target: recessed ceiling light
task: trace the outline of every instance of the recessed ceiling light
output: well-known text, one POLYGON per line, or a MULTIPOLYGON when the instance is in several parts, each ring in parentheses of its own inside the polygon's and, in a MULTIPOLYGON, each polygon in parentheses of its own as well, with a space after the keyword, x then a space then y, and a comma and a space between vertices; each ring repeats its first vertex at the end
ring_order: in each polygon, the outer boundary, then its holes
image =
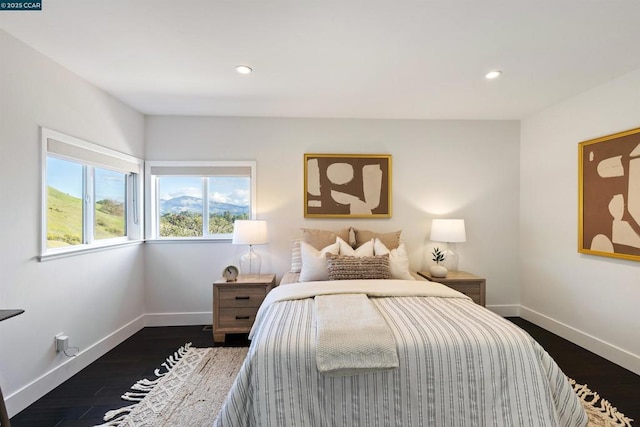
POLYGON ((488 79, 494 79, 498 77, 502 74, 502 71, 496 70, 488 72, 485 77, 488 79))
POLYGON ((236 67, 236 71, 241 74, 249 74, 252 72, 252 68, 246 65, 237 65, 236 67))

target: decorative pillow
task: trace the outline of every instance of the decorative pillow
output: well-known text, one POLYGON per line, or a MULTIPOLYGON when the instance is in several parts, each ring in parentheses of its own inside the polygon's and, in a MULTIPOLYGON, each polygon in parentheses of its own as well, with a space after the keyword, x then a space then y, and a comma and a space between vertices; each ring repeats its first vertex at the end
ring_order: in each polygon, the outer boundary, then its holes
POLYGON ((292 239, 291 268, 290 272, 295 273, 300 273, 302 264, 301 254, 300 243, 303 239, 292 239))
POLYGON ((374 240, 365 243, 358 248, 354 250, 349 244, 339 237, 338 236, 337 241, 339 243, 340 249, 339 254, 342 255, 359 257, 368 256, 374 256, 374 240))
POLYGON ((336 238, 339 237, 348 243, 350 230, 351 229, 345 228, 335 232, 326 230, 310 229, 302 228, 303 236, 304 241, 314 247, 315 249, 320 250, 336 242, 336 238))
POLYGON ((383 244, 390 250, 396 249, 400 244, 400 240, 401 230, 395 232, 383 233, 378 233, 366 230, 359 230, 354 228, 353 230, 355 235, 355 246, 356 248, 369 241, 376 238, 380 239, 383 244))
POLYGON ((300 273, 287 272, 285 273, 284 273, 280 281, 279 286, 281 286, 299 282, 300 273))
POLYGON ((305 242, 300 242, 301 255, 302 263, 300 275, 300 282, 328 280, 327 263, 325 256, 326 253, 337 255, 339 252, 339 244, 336 242, 326 247, 319 251, 309 244, 305 242))
POLYGON ((409 270, 409 261, 404 242, 400 242, 398 247, 390 251, 379 238, 376 238, 374 242, 374 252, 376 256, 381 255, 389 255, 389 266, 392 278, 396 279, 415 280, 415 279, 411 274, 409 270))
POLYGON ((389 256, 387 255, 358 257, 327 254, 327 267, 329 280, 367 279, 390 279, 391 275, 389 265, 389 256))

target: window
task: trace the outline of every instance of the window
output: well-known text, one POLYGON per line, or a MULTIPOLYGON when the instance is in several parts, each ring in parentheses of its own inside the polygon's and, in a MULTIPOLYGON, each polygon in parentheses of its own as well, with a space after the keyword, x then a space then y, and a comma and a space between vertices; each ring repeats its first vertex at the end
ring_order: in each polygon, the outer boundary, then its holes
POLYGON ((167 162, 154 161, 146 163, 147 189, 147 239, 230 239, 233 232, 233 222, 237 219, 251 219, 255 217, 255 162, 251 161, 185 162, 167 162))
POLYGON ((42 216, 42 238, 41 259, 67 253, 124 243, 141 238, 141 225, 138 213, 141 207, 138 195, 141 190, 139 176, 142 172, 142 160, 54 131, 42 128, 43 165, 42 216))

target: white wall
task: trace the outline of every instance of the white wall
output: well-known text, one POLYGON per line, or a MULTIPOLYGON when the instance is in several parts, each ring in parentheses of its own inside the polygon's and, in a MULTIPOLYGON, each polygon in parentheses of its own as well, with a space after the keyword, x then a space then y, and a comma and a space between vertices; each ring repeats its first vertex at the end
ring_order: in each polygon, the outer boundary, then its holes
POLYGON ((640 126, 640 69, 548 109, 522 122, 521 151, 521 163, 520 248, 522 317, 529 319, 566 338, 640 374, 640 311, 637 306, 640 299, 640 263, 577 253, 578 165, 578 143, 587 140, 640 126))
POLYGON ((38 263, 40 233, 40 196, 41 192, 40 125, 142 158, 144 141, 144 117, 0 30, 0 231, 0 308, 23 308, 26 314, 0 323, 0 383, 6 398, 9 414, 13 415, 98 357, 141 326, 144 310, 143 245, 129 247, 38 263), (76 359, 68 359, 54 351, 54 336, 62 331, 70 336, 70 345, 79 347, 81 352, 76 359))
MULTIPOLYGON (((518 264, 519 144, 519 121, 445 121, 225 118, 153 116, 146 119, 145 160, 257 160, 257 216, 268 221, 270 244, 255 248, 263 257, 263 271, 276 272, 279 278, 290 267, 290 240, 301 235, 300 227, 332 229, 348 226, 384 231, 402 229, 410 254, 412 269, 417 270, 421 267, 431 219, 435 217, 460 217, 466 220, 468 242, 456 245, 461 256, 460 268, 487 277, 487 303, 498 311, 512 314, 519 301, 518 264), (351 220, 303 219, 303 153, 390 153, 393 157, 393 215, 391 219, 351 220)), ((153 324, 202 323, 211 321, 211 283, 219 277, 224 266, 234 263, 247 247, 236 247, 228 243, 147 243, 145 250, 146 309, 153 324)))

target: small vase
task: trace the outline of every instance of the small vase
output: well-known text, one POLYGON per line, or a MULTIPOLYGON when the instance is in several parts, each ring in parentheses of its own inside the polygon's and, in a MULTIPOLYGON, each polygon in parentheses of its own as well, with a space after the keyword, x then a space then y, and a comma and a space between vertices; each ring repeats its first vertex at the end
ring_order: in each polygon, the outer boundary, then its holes
POLYGON ((429 270, 433 278, 445 278, 447 275, 448 269, 441 265, 432 265, 429 270))

